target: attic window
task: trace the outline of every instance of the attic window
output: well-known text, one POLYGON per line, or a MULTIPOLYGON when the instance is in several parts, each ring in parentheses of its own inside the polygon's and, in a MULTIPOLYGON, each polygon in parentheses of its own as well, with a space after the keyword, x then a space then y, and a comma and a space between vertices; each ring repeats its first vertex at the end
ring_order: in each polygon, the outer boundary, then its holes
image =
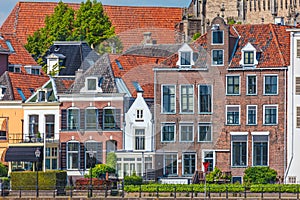
POLYGON ((87 90, 90 90, 88 91, 92 90, 96 90, 96 86, 97 80, 96 78, 88 78, 87 81, 87 90))
POLYGON ((11 52, 15 52, 15 51, 10 41, 11 40, 6 40, 6 42, 5 40, 6 44, 8 47, 10 51, 11 52))
POLYGON ((254 51, 244 51, 244 64, 248 65, 249 64, 253 65, 254 63, 254 51))
POLYGON ((257 47, 256 47, 250 43, 247 43, 246 46, 243 47, 241 51, 242 57, 240 61, 240 65, 244 67, 255 67, 258 63, 258 61, 260 54, 261 53, 257 52, 257 47))
POLYGON ((20 66, 18 65, 9 65, 8 67, 8 71, 11 72, 20 73, 21 71, 20 66))
POLYGON ((223 38, 224 33, 223 35, 223 31, 218 30, 218 28, 215 28, 213 29, 212 27, 212 44, 218 44, 216 45, 221 44, 223 44, 224 37, 223 38))
POLYGON ((180 67, 181 68, 190 68, 194 65, 193 54, 193 50, 188 44, 184 43, 180 49, 178 51, 178 56, 179 58, 177 62, 176 61, 176 65, 180 67))
POLYGON ((137 82, 132 82, 132 83, 134 86, 137 92, 143 92, 143 90, 139 83, 137 82))
POLYGON ((25 66, 25 69, 28 74, 39 75, 40 75, 40 72, 41 66, 25 66))
POLYGON ((21 88, 17 88, 17 92, 18 92, 23 102, 24 101, 26 100, 26 98, 21 88))
POLYGON ((38 102, 45 102, 46 100, 46 92, 42 90, 38 92, 38 102))
POLYGON ((123 68, 119 60, 116 59, 115 61, 119 69, 123 69, 123 68))
POLYGON ((180 54, 181 66, 190 66, 191 64, 191 52, 181 52, 180 54))

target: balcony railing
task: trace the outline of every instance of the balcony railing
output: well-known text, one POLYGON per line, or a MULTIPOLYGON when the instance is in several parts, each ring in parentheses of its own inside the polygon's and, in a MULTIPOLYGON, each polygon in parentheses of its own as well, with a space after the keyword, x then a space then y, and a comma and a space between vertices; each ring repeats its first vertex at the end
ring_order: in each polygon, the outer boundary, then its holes
MULTIPOLYGON (((25 135, 22 133, 17 133, 11 134, 12 133, 8 134, 8 143, 12 144, 23 143, 44 143, 44 139, 43 137, 39 137, 32 135, 25 135)), ((58 143, 59 141, 58 139, 54 139, 54 137, 46 137, 46 143, 58 143)), ((43 135, 42 133, 41 135, 43 135)))

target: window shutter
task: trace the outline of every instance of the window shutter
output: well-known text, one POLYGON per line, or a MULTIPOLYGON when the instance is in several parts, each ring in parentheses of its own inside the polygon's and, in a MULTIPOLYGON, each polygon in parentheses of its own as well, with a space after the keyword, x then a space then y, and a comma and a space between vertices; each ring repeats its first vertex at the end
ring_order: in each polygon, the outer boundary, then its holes
POLYGON ((300 95, 300 77, 296 77, 296 95, 300 95))
POLYGON ((67 110, 65 109, 64 108, 61 112, 61 130, 66 130, 67 128, 67 110))
POLYGON ((85 109, 80 109, 80 129, 82 130, 83 129, 84 131, 85 127, 85 109))
POLYGON ((61 164, 60 168, 63 170, 67 169, 67 155, 66 146, 67 146, 65 142, 63 143, 61 143, 61 148, 60 146, 61 150, 61 157, 60 155, 61 159, 61 164))
POLYGON ((98 122, 99 126, 98 127, 99 129, 103 129, 103 109, 98 109, 98 122))
POLYGON ((296 124, 297 128, 300 128, 300 107, 297 107, 297 123, 296 124))
POLYGON ((297 58, 300 58, 300 40, 297 40, 297 58))
POLYGON ((80 164, 80 169, 85 169, 85 148, 84 143, 80 143, 80 153, 79 151, 80 155, 80 162, 79 160, 80 164))
POLYGON ((97 150, 96 159, 96 164, 100 164, 103 163, 103 143, 101 142, 97 142, 97 148, 96 146, 97 150))
POLYGON ((116 127, 114 128, 119 129, 121 128, 121 109, 116 109, 115 112, 115 119, 116 127))

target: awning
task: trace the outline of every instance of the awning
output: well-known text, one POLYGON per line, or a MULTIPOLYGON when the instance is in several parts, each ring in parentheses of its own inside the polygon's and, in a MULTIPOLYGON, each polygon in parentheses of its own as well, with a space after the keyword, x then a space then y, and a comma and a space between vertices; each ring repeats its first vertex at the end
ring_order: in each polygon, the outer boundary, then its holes
POLYGON ((43 147, 15 147, 9 147, 6 153, 5 160, 6 162, 15 161, 21 161, 36 162, 42 160, 43 154, 43 147), (40 157, 38 158, 36 157, 35 152, 37 149, 38 148, 39 148, 40 152, 40 157))

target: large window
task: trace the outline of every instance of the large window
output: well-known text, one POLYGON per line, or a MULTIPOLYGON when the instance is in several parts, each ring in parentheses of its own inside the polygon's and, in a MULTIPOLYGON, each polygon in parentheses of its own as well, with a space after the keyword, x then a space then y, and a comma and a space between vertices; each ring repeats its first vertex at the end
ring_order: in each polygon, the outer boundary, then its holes
POLYGON ((79 157, 80 149, 80 144, 77 142, 68 142, 67 145, 67 163, 68 169, 79 169, 79 161, 80 155, 79 157))
POLYGON ((97 158, 98 158, 97 152, 102 150, 103 149, 98 149, 98 145, 99 143, 92 141, 87 141, 89 142, 85 142, 85 165, 87 169, 91 167, 94 167, 97 162, 97 158), (93 155, 92 157, 90 156, 93 155))
POLYGON ((257 123, 257 106, 255 105, 247 105, 247 124, 250 125, 256 125, 257 123))
POLYGON ((212 111, 212 89, 211 85, 199 85, 199 112, 202 113, 211 113, 212 111))
POLYGON ((175 124, 164 124, 163 123, 162 128, 161 132, 162 130, 161 141, 164 142, 174 142, 175 140, 175 124))
POLYGON ((240 123, 240 106, 238 105, 227 105, 226 108, 227 112, 226 110, 226 119, 227 125, 239 125, 240 123))
POLYGON ((233 135, 231 136, 232 144, 232 166, 235 167, 246 167, 247 165, 247 135, 233 135))
POLYGON ((267 95, 276 95, 278 92, 278 79, 277 75, 266 75, 264 78, 264 94, 267 95))
POLYGON ((55 128, 54 130, 55 119, 55 115, 46 115, 45 118, 46 123, 45 124, 46 128, 45 126, 46 134, 46 138, 54 138, 54 132, 55 128))
POLYGON ((46 161, 45 159, 46 165, 45 164, 46 168, 46 169, 53 170, 59 169, 58 168, 58 158, 57 160, 58 154, 58 148, 56 147, 47 147, 46 150, 46 161))
POLYGON ((267 125, 276 125, 277 123, 277 105, 265 105, 263 106, 264 108, 264 124, 267 125))
POLYGON ((182 85, 180 86, 181 90, 181 112, 184 113, 192 113, 194 110, 194 89, 193 85, 182 85))
POLYGON ((165 113, 175 113, 175 85, 163 85, 162 88, 162 112, 165 113))
POLYGON ((171 175, 176 176, 177 174, 177 154, 165 154, 164 157, 164 174, 168 176, 173 176, 171 175))
POLYGON ((244 63, 245 65, 249 65, 254 64, 254 51, 244 51, 244 63))
POLYGON ((68 109, 68 130, 78 130, 79 128, 79 109, 68 109))
POLYGON ((212 44, 223 44, 223 31, 218 30, 216 31, 212 31, 212 44))
POLYGON ((199 124, 199 132, 198 141, 201 142, 208 142, 212 141, 212 135, 211 124, 199 124))
POLYGON ((214 152, 212 151, 204 151, 203 154, 204 162, 209 162, 208 171, 210 171, 208 172, 213 171, 214 167, 214 152))
POLYGON ((180 60, 181 67, 182 66, 190 66, 191 64, 191 52, 180 52, 180 57, 181 55, 180 60))
POLYGON ((253 135, 253 166, 267 166, 268 164, 268 135, 253 135))
POLYGON ((296 107, 296 127, 299 128, 300 128, 300 107, 296 107))
POLYGON ((223 65, 224 63, 224 57, 223 53, 224 54, 223 50, 212 50, 212 65, 223 65))
POLYGON ((118 109, 111 109, 106 108, 103 112, 103 118, 104 122, 103 125, 103 129, 119 129, 120 127, 120 110, 118 109))
POLYGON ((228 76, 226 77, 227 79, 227 95, 239 95, 240 93, 240 77, 238 76, 228 76))
POLYGON ((192 176, 194 174, 196 167, 196 155, 193 153, 186 153, 184 154, 183 155, 183 175, 186 176, 192 176))
POLYGON ((87 130, 93 130, 97 129, 98 122, 97 118, 98 120, 98 111, 97 109, 89 108, 85 110, 85 126, 87 130))
POLYGON ((38 133, 38 129, 39 119, 38 121, 39 116, 37 115, 29 115, 29 136, 33 136, 37 137, 38 133))
MULTIPOLYGON (((296 89, 295 87, 296 91, 296 95, 300 95, 300 77, 296 77, 295 80, 296 78, 296 89)), ((299 41, 300 41, 300 40, 299 39, 299 41)))
POLYGON ((247 95, 256 95, 257 93, 256 80, 256 76, 254 75, 251 75, 247 76, 247 95))
POLYGON ((135 129, 135 150, 145 150, 145 129, 135 129))
POLYGON ((193 124, 184 124, 180 125, 180 141, 183 142, 193 142, 194 138, 193 129, 193 124))

